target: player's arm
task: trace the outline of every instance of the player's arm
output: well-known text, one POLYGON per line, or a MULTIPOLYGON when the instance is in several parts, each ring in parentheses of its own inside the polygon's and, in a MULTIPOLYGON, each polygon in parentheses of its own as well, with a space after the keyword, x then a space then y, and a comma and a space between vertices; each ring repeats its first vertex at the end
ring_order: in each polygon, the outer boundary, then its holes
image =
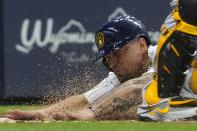
POLYGON ((135 112, 134 110, 132 114, 131 113, 129 118, 135 118, 136 116, 136 108, 141 102, 141 92, 142 88, 146 86, 146 84, 150 83, 152 80, 152 72, 148 72, 150 73, 147 73, 138 78, 130 80, 126 82, 121 85, 116 89, 109 95, 107 95, 101 99, 100 99, 94 103, 91 107, 92 108, 85 108, 77 111, 71 112, 67 112, 67 116, 69 120, 70 119, 90 120, 98 118, 101 118, 114 119, 114 117, 122 119, 128 119, 128 115, 126 116, 122 115, 122 117, 120 112, 122 112, 129 109, 130 108, 134 108, 135 112))
POLYGON ((21 111, 13 110, 15 111, 10 111, 7 113, 7 117, 12 119, 19 120, 48 120, 61 119, 58 117, 64 117, 61 115, 68 110, 74 110, 87 106, 89 106, 89 104, 87 100, 83 94, 79 94, 81 95, 77 95, 71 96, 57 103, 41 109, 35 110, 25 111, 21 111))
POLYGON ((47 107, 39 110, 29 111, 13 111, 8 113, 8 117, 13 119, 26 120, 31 120, 40 119, 38 120, 45 119, 49 120, 56 119, 64 119, 64 114, 66 114, 65 112, 71 111, 74 110, 80 110, 81 108, 88 107, 94 103, 100 98, 118 86, 120 83, 118 79, 114 73, 112 72, 110 72, 107 78, 106 78, 96 86, 92 89, 83 94, 72 96, 65 99, 57 103, 47 107))

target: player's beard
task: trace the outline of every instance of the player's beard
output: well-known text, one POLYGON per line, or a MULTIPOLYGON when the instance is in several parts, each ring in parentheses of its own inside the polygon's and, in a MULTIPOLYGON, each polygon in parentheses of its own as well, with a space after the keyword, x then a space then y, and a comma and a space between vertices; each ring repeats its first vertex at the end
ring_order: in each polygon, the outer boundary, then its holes
POLYGON ((124 82, 131 79, 139 77, 144 73, 147 71, 149 63, 148 53, 147 51, 143 53, 141 58, 142 59, 136 62, 133 62, 133 66, 129 69, 131 70, 124 74, 126 75, 120 77, 122 83, 123 82, 124 82))

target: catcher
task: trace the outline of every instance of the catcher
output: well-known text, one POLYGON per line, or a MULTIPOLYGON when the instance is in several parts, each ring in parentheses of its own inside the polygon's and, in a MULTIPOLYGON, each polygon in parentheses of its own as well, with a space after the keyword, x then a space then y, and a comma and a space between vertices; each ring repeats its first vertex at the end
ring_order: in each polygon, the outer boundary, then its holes
MULTIPOLYGON (((148 70, 149 62, 148 51, 151 59, 155 48, 151 46, 148 48, 151 43, 150 39, 146 30, 143 24, 134 17, 126 16, 121 16, 107 22, 100 27, 96 33, 95 37, 97 46, 99 50, 97 57, 99 59, 101 58, 103 63, 110 72, 107 78, 106 78, 96 86, 92 89, 83 94, 78 95, 69 97, 62 101, 58 103, 45 108, 39 110, 27 111, 12 111, 7 114, 7 118, 18 120, 70 120, 75 119, 88 120, 106 116, 106 114, 113 114, 106 119, 114 119, 114 112, 118 110, 124 111, 137 105, 141 102, 140 96, 142 87, 143 87, 152 80, 152 71, 142 74, 148 70)), ((132 117, 136 117, 136 109, 133 113, 135 115, 132 117)), ((123 118, 125 119, 125 115, 123 118)))
POLYGON ((139 119, 143 120, 166 121, 189 119, 195 119, 197 115, 197 54, 196 56, 197 48, 197 0, 174 0, 172 3, 173 8, 174 8, 172 12, 167 18, 161 29, 162 33, 159 40, 157 52, 156 71, 153 81, 147 86, 142 90, 143 101, 138 110, 139 119))

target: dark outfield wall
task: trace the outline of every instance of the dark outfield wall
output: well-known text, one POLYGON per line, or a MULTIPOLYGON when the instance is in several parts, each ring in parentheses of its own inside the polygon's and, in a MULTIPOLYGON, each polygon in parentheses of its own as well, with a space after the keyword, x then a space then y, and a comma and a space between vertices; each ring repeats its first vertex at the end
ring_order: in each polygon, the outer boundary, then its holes
POLYGON ((95 64, 91 62, 96 50, 94 43, 94 33, 96 30, 103 22, 121 14, 127 14, 135 16, 143 22, 147 27, 152 37, 152 41, 156 41, 161 23, 163 22, 170 10, 169 4, 167 0, 1 0, 1 17, 0 21, 1 53, 1 86, 1 98, 5 99, 10 98, 36 98, 46 96, 47 94, 52 95, 52 92, 57 92, 62 95, 72 91, 72 92, 81 91, 89 88, 106 76, 106 71, 99 63, 95 64))

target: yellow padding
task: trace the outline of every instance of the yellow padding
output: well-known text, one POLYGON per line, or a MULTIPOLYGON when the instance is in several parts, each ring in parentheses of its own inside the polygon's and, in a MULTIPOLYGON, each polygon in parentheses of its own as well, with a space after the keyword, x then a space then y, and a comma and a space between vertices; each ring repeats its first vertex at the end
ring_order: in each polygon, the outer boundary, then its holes
POLYGON ((191 77, 190 84, 191 88, 194 93, 197 93, 197 68, 193 68, 192 76, 191 77))
POLYGON ((154 80, 153 81, 147 88, 147 89, 145 93, 145 97, 147 104, 151 105, 154 104, 158 103, 160 100, 159 96, 158 95, 157 82, 158 81, 154 80))
POLYGON ((197 60, 193 60, 191 66, 195 68, 197 68, 197 60))
POLYGON ((165 107, 164 109, 158 108, 154 109, 157 111, 161 113, 165 114, 169 112, 169 106, 165 107))
POLYGON ((197 26, 192 25, 188 23, 187 23, 183 20, 182 19, 179 14, 178 10, 174 10, 176 11, 172 12, 172 14, 175 20, 179 21, 177 25, 175 26, 174 30, 178 30, 186 33, 189 34, 197 36, 197 26))
POLYGON ((190 100, 177 101, 169 101, 169 104, 175 106, 186 104, 194 101, 194 99, 188 99, 190 100))
POLYGON ((184 32, 188 34, 194 35, 197 36, 197 26, 194 26, 187 23, 183 21, 181 21, 178 25, 177 23, 176 30, 178 30, 184 32))
MULTIPOLYGON (((147 88, 145 94, 145 99, 148 105, 156 104, 156 103, 160 102, 162 98, 161 99, 158 95, 158 91, 157 82, 158 81, 154 80, 153 81, 147 88)), ((194 101, 194 99, 188 99, 190 100, 175 101, 173 101, 169 100, 169 104, 175 106, 186 104, 194 101)))

